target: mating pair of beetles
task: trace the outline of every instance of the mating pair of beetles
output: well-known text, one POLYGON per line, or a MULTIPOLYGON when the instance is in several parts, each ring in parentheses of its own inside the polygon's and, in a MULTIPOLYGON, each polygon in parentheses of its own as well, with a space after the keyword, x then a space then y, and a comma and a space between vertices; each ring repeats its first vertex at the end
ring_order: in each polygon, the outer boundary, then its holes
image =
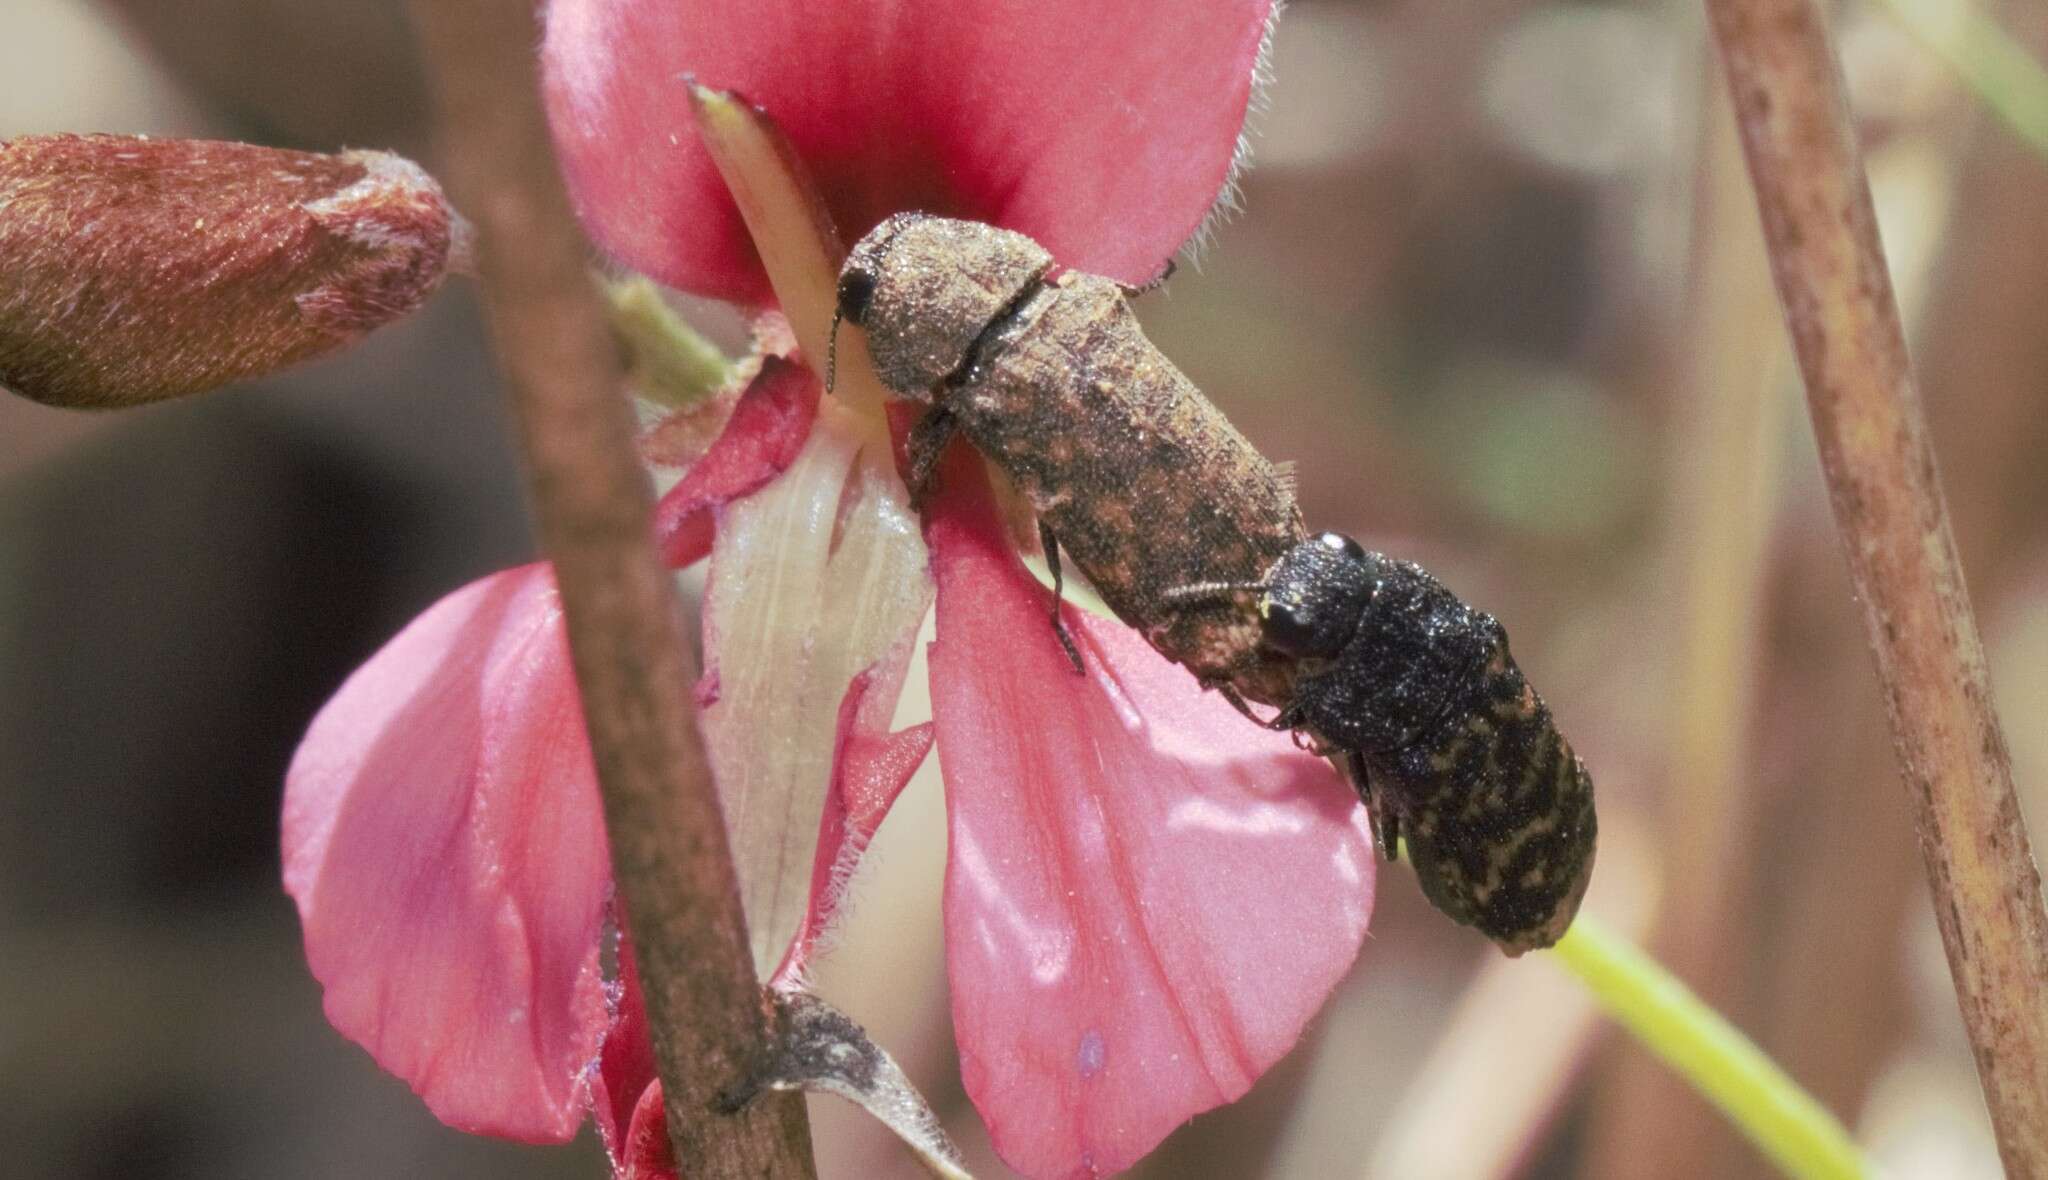
POLYGON ((1053 630, 1078 668, 1081 658, 1059 621, 1061 550, 1085 573, 1117 616, 1260 724, 1304 736, 1322 752, 1341 755, 1366 803, 1379 847, 1392 860, 1404 839, 1424 892, 1443 913, 1490 936, 1510 955, 1554 944, 1572 922, 1590 877, 1596 834, 1591 778, 1514 662, 1501 624, 1464 603, 1418 565, 1373 553, 1340 533, 1307 534, 1287 479, 1143 336, 1119 283, 1104 277, 1057 269, 1050 254, 1026 236, 986 225, 909 212, 885 220, 853 248, 838 282, 838 316, 864 329, 879 378, 894 393, 929 406, 910 434, 910 488, 922 495, 949 440, 961 433, 1010 478, 1036 510, 1053 586, 1053 630))

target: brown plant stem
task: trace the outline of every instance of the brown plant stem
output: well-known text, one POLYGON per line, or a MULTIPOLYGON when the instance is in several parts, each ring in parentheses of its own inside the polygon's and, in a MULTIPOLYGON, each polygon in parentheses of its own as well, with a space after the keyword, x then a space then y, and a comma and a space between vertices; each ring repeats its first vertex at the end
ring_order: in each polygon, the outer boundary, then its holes
POLYGON ((768 1016, 753 968, 723 819, 697 731, 689 690, 694 681, 671 577, 657 561, 651 541, 651 489, 635 455, 617 348, 554 162, 534 78, 532 6, 488 0, 418 0, 412 9, 431 63, 457 201, 475 217, 484 294, 520 434, 544 551, 554 564, 603 800, 614 872, 640 966, 675 1156, 691 1179, 812 1175, 809 1134, 801 1096, 770 1093, 733 1115, 717 1111, 719 1094, 738 1085, 762 1051, 768 1016))
POLYGON ((1861 601, 1903 775, 1913 804, 1939 925, 2005 1166, 2014 1177, 2048 1177, 2048 917, 2013 786, 2005 741, 1990 703, 1986 664, 1961 574, 1836 61, 1822 12, 1812 0, 1706 0, 1721 49, 1777 285, 1802 372, 1834 513, 1861 601))

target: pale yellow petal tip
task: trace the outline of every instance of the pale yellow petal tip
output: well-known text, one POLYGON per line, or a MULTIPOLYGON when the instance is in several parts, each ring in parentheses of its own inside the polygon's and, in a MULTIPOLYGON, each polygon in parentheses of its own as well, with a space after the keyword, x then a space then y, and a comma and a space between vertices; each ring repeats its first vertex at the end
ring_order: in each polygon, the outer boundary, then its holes
POLYGON ((701 124, 709 120, 727 121, 743 119, 748 115, 748 104, 733 92, 711 88, 691 77, 685 80, 696 117, 701 124))

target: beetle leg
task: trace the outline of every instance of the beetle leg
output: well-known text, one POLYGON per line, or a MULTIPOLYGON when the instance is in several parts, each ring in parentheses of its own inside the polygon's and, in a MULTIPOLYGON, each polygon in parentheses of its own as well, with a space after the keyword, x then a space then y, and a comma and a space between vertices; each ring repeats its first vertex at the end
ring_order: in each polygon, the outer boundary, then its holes
POLYGON ((1394 862, 1399 859, 1399 817, 1388 809, 1385 795, 1378 790, 1360 753, 1354 750, 1346 752, 1346 761, 1355 787, 1366 804, 1369 824, 1376 843, 1387 861, 1394 862))
POLYGON ((1267 729, 1276 731, 1291 730, 1299 731, 1304 718, 1297 702, 1284 708, 1271 719, 1263 723, 1267 729))
POLYGON ((1052 590, 1051 623, 1055 634, 1077 674, 1086 674, 1082 659, 1074 640, 1060 617, 1063 593, 1063 578, 1058 541, 1050 526, 1041 518, 1038 525, 1041 544, 1053 582, 1052 590))
POLYGON ((1227 682, 1219 680, 1204 686, 1214 689, 1244 717, 1263 728, 1268 724, 1267 720, 1259 717, 1252 712, 1249 704, 1236 688, 1227 682))
POLYGON ((1263 718, 1254 713, 1249 703, 1232 684, 1219 678, 1214 680, 1204 680, 1203 687, 1215 690, 1242 715, 1253 723, 1265 729, 1277 731, 1296 729, 1298 722, 1287 710, 1280 710, 1271 718, 1263 718))
POLYGON ((1160 288, 1172 277, 1177 269, 1177 260, 1169 259, 1164 269, 1155 277, 1137 286, 1119 284, 1120 291, 1126 299, 1132 299, 1160 288))
POLYGON ((958 419, 947 405, 936 402, 912 425, 906 445, 910 470, 907 483, 913 510, 920 510, 928 493, 941 456, 959 429, 958 419))

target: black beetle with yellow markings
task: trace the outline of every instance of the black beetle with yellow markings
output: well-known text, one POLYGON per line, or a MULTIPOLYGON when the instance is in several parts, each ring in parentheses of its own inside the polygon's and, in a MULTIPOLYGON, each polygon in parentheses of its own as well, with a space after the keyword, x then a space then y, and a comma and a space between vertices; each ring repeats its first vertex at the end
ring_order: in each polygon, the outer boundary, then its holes
POLYGON ((1267 645, 1300 662, 1292 699, 1268 725, 1307 732, 1342 754, 1367 806, 1381 849, 1392 860, 1404 836, 1422 888, 1438 909, 1494 939, 1510 955, 1555 944, 1572 922, 1590 879, 1597 831, 1591 779, 1510 655, 1506 632, 1494 618, 1467 605, 1420 566, 1369 551, 1342 534, 1324 533, 1295 547, 1257 585, 1196 584, 1175 593, 1186 600, 1255 593, 1267 645))

